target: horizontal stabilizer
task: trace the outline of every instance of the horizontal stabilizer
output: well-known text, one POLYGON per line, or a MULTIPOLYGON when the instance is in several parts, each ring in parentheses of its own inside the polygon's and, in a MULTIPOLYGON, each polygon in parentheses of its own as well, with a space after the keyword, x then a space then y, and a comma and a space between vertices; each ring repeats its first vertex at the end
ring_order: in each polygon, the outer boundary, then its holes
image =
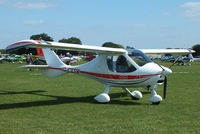
POLYGON ((65 74, 67 73, 61 70, 47 69, 42 69, 41 68, 40 73, 45 76, 52 77, 52 78, 55 77, 60 76, 64 74, 65 74))
POLYGON ((18 67, 19 68, 48 68, 48 65, 26 65, 18 67))
POLYGON ((25 66, 21 66, 17 68, 27 68, 36 69, 40 69, 40 73, 45 76, 52 77, 56 77, 64 74, 67 73, 61 70, 57 70, 51 69, 48 68, 48 65, 23 65, 25 66))

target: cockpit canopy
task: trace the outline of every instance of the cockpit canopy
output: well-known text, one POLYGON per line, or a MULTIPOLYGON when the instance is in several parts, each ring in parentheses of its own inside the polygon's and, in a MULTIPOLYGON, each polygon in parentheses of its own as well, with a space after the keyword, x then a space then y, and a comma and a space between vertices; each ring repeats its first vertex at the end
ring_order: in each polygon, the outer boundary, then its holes
MULTIPOLYGON (((136 70, 136 68, 131 62, 129 58, 128 60, 125 56, 121 55, 119 56, 107 56, 107 61, 108 69, 113 72, 123 73, 127 73, 132 72, 136 70)), ((150 58, 149 58, 142 52, 138 50, 135 50, 135 49, 130 52, 129 51, 129 56, 134 62, 140 66, 142 66, 146 64, 147 63, 152 62, 150 58)))
POLYGON ((132 50, 128 50, 129 54, 129 57, 133 59, 133 61, 139 65, 140 66, 142 66, 146 64, 147 63, 152 62, 152 60, 148 57, 141 51, 136 49, 130 49, 132 50))

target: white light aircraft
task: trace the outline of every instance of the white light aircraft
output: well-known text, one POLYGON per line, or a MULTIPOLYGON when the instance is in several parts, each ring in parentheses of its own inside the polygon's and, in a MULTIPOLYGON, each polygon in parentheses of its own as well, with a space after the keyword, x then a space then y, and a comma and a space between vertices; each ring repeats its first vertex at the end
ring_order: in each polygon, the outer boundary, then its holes
MULTIPOLYGON (((71 44, 65 43, 51 42, 31 40, 23 40, 8 46, 5 50, 10 50, 15 49, 21 47, 25 47, 42 48, 47 64, 48 65, 29 65, 21 66, 21 68, 40 68, 42 74, 51 77, 56 77, 68 73, 72 73, 88 77, 96 80, 106 85, 104 92, 94 97, 95 101, 102 103, 106 103, 110 101, 109 90, 111 86, 116 87, 120 87, 124 90, 134 99, 141 99, 143 94, 139 91, 134 91, 132 92, 127 89, 131 87, 136 88, 141 87, 149 90, 152 95, 148 100, 153 104, 158 104, 162 101, 162 97, 156 93, 156 88, 164 82, 164 98, 166 97, 167 77, 165 76, 172 73, 171 69, 160 65, 154 62, 147 57, 142 51, 134 49, 131 53, 124 49, 112 48, 94 46, 80 45, 71 44), (62 62, 52 49, 63 49, 76 51, 93 52, 97 54, 96 58, 85 64, 74 66, 67 65, 62 62)), ((191 53, 189 50, 182 52, 179 51, 178 53, 191 53)))

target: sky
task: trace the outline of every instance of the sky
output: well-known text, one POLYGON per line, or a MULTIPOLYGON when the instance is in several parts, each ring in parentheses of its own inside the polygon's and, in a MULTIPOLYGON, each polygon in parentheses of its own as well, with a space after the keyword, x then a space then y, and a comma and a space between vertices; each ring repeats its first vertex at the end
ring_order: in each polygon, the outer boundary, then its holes
POLYGON ((46 33, 54 39, 55 42, 63 38, 78 37, 82 42, 82 44, 100 46, 106 42, 111 42, 123 45, 123 47, 130 46, 140 49, 173 48, 190 48, 196 44, 200 44, 200 0, 130 0, 0 0, 0 48, 3 49, 7 46, 20 40, 29 39, 31 35, 46 33))

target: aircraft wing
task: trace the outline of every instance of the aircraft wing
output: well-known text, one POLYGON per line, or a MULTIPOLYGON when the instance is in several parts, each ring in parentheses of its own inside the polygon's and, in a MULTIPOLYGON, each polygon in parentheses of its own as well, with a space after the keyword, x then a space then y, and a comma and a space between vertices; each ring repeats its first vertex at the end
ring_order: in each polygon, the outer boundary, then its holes
POLYGON ((6 49, 7 51, 15 49, 22 47, 26 47, 41 48, 45 48, 62 49, 76 51, 93 52, 98 54, 99 55, 121 55, 128 52, 126 51, 128 50, 118 48, 114 48, 102 47, 96 46, 82 45, 66 43, 52 42, 43 41, 31 40, 25 40, 9 45, 6 49))
POLYGON ((146 54, 168 54, 181 55, 194 53, 196 51, 189 49, 138 49, 141 51, 146 54))

